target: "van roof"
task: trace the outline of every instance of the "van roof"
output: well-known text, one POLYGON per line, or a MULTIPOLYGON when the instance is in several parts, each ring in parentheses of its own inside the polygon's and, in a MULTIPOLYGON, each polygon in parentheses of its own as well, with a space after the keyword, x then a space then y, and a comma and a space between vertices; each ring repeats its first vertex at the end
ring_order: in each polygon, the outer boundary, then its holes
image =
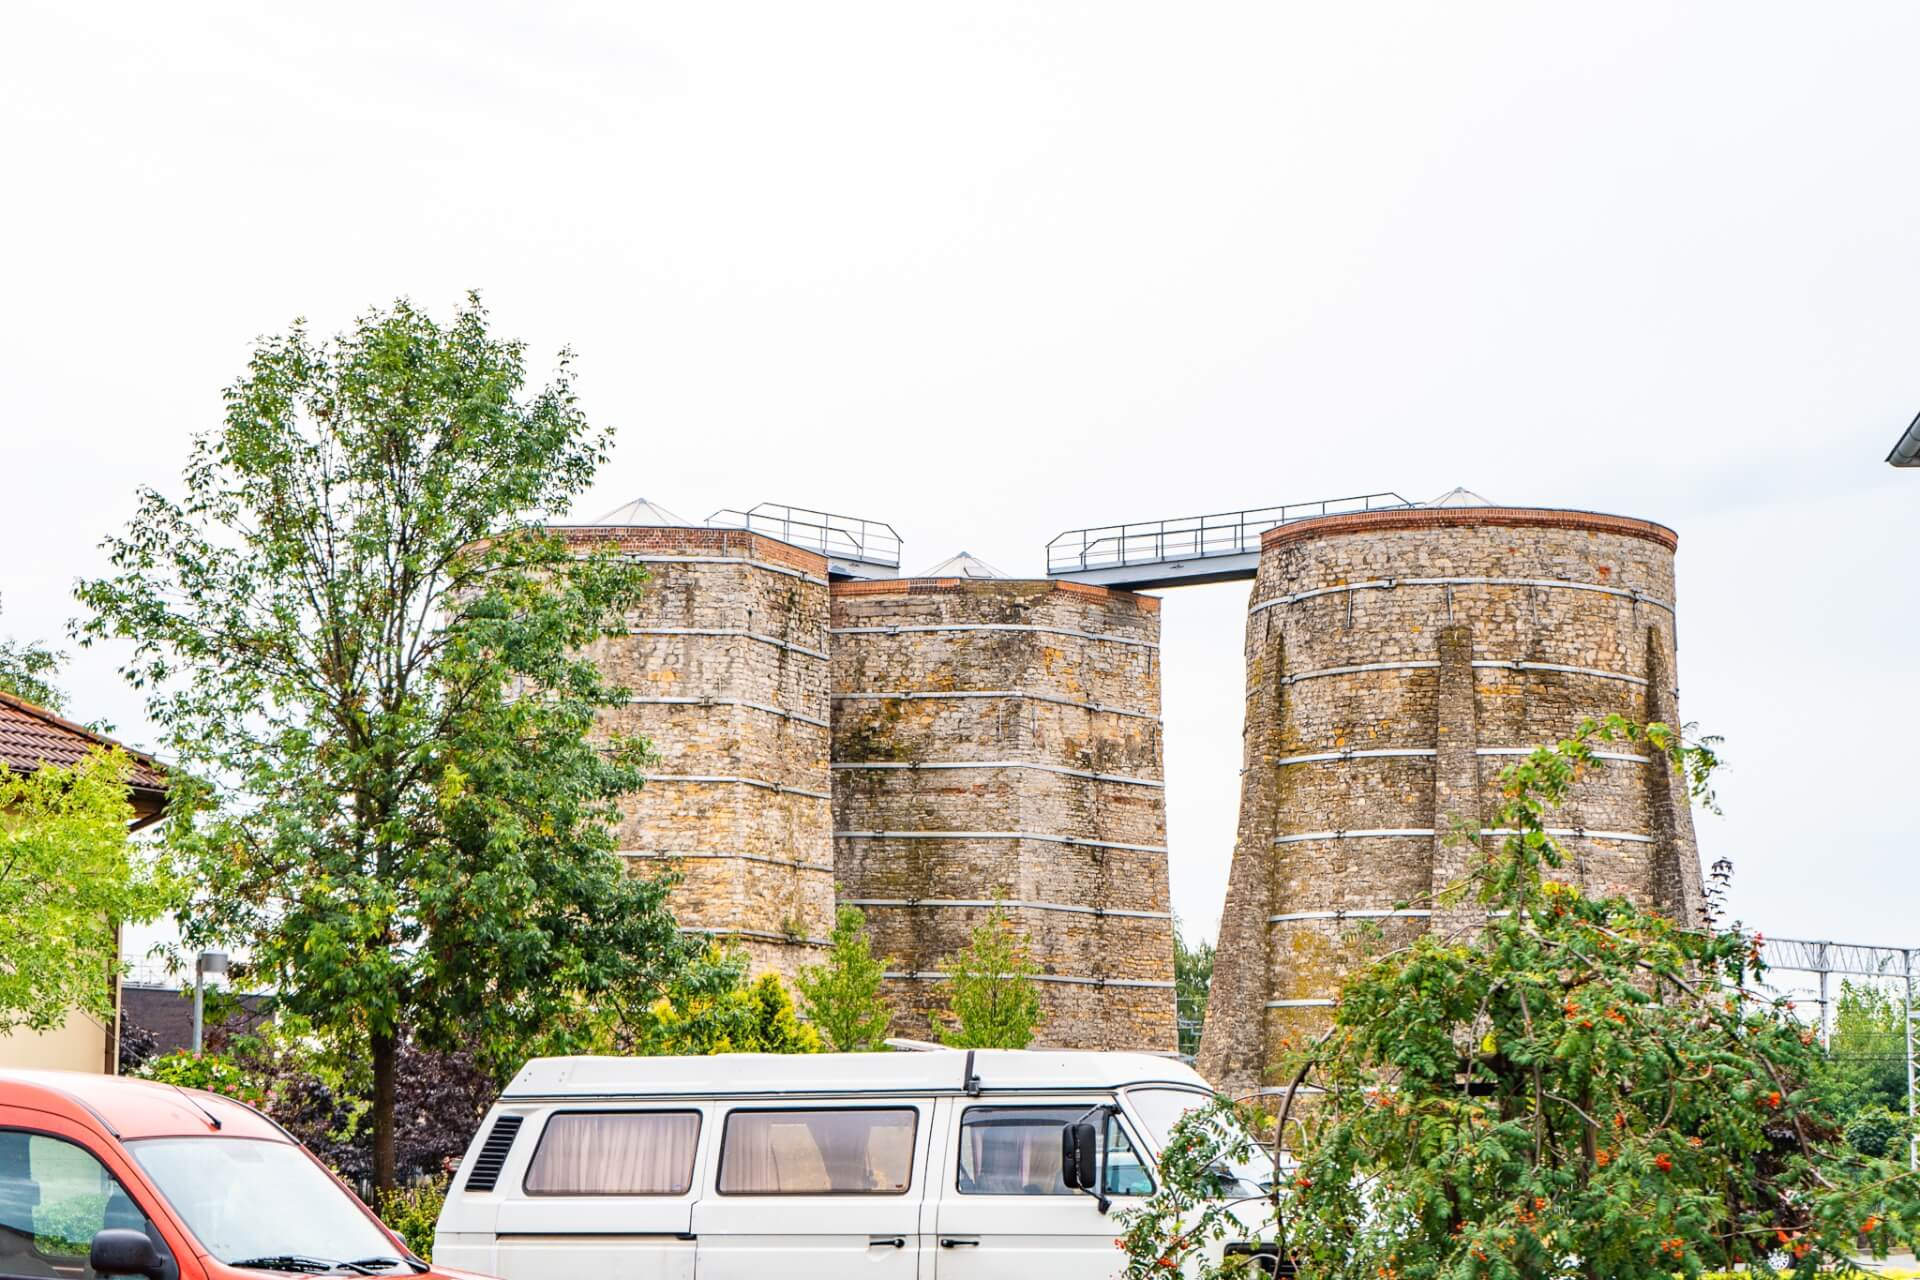
MULTIPOLYGON (((555 1097, 617 1097, 639 1095, 797 1095, 942 1094, 966 1092, 967 1050, 797 1055, 729 1054, 692 1057, 560 1057, 529 1060, 503 1092, 503 1100, 555 1097)), ((1103 1089, 1146 1083, 1162 1083, 1201 1089, 1211 1089, 1193 1069, 1172 1058, 1135 1053, 1029 1050, 978 1050, 970 1055, 982 1092, 1103 1089)))
POLYGON ((144 1080, 79 1072, 0 1069, 0 1104, 30 1108, 94 1122, 112 1136, 128 1140, 162 1136, 220 1136, 288 1140, 282 1131, 250 1107, 217 1094, 144 1080))

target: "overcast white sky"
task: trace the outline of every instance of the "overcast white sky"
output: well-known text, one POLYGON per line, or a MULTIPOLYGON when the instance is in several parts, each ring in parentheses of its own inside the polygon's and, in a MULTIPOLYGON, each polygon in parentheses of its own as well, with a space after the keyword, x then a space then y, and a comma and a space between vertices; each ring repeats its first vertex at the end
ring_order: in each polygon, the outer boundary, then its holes
MULTIPOLYGON (((0 88, 0 460, 0 636, 62 641, 75 578, 101 570, 98 539, 130 516, 136 484, 175 485, 191 433, 210 427, 256 336, 303 314, 324 330, 401 293, 446 312, 469 285, 483 289, 501 331, 580 353, 585 404, 620 437, 585 516, 641 494, 691 517, 772 499, 891 520, 915 570, 965 548, 1014 573, 1039 573, 1045 541, 1061 529, 1389 489, 1422 498, 1462 483, 1502 502, 1595 508, 1654 518, 1679 530, 1682 710, 1726 739, 1725 818, 1701 821, 1703 854, 1735 860, 1737 912, 1769 933, 1913 945, 1920 802, 1914 771, 1920 475, 1881 462, 1920 401, 1919 7, 1907 3, 1618 5, 930 4, 111 4, 9 4, 0 88)), ((1244 583, 1167 595, 1164 686, 1174 904, 1196 933, 1215 929, 1236 819, 1244 583)), ((66 679, 77 714, 149 736, 110 651, 77 654, 66 679)))

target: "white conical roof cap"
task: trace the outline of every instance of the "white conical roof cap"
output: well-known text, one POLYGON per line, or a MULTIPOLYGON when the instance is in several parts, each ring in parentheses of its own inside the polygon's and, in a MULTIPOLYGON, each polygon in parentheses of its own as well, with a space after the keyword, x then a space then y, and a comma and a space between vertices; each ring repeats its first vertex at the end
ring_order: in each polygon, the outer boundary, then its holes
POLYGON ((1479 494, 1464 487, 1457 487, 1421 505, 1431 508, 1456 507, 1486 507, 1496 505, 1479 494))
POLYGON ((591 524, 597 526, 664 527, 693 527, 690 522, 660 506, 643 498, 636 498, 593 520, 591 524))
POLYGON ((922 578, 1004 579, 1006 575, 996 568, 965 551, 962 551, 915 576, 922 578))

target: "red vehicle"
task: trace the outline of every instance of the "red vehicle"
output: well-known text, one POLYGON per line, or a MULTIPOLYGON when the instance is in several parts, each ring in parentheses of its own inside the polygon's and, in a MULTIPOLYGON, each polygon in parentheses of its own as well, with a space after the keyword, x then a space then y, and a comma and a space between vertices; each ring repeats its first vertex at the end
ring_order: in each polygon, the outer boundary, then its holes
POLYGON ((273 1122, 242 1103, 218 1095, 139 1080, 73 1073, 0 1070, 0 1280, 93 1280, 97 1277, 145 1277, 149 1280, 258 1280, 263 1272, 465 1280, 467 1273, 432 1268, 418 1258, 324 1166, 273 1122))

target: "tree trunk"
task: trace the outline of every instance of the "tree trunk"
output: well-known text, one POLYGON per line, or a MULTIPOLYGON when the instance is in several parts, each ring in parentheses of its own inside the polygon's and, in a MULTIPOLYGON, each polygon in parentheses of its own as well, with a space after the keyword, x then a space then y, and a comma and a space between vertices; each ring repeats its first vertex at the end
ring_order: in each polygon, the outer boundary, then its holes
POLYGON ((374 1082, 373 1114, 374 1130, 374 1179, 376 1187, 383 1191, 393 1190, 396 1184, 395 1134, 397 1044, 393 1034, 374 1033, 371 1038, 371 1052, 374 1082))

